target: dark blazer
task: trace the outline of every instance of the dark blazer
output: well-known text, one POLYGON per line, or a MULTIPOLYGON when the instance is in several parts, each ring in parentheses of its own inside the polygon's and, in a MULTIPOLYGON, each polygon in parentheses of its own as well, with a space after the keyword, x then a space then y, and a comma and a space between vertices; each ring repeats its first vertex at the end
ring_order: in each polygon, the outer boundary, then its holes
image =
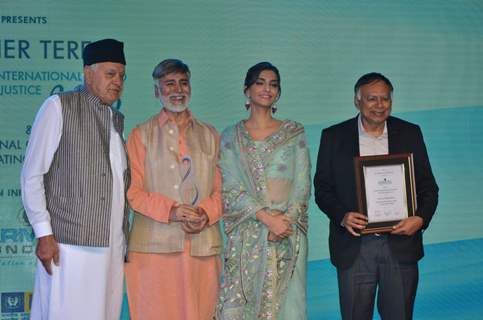
MULTIPOLYGON (((325 129, 322 132, 314 180, 315 192, 315 201, 319 207, 330 219, 329 249, 332 263, 339 268, 346 268, 351 266, 358 254, 360 249, 361 238, 352 236, 341 224, 345 214, 350 211, 358 212, 357 199, 355 187, 355 175, 353 158, 359 155, 359 145, 358 122, 357 117, 325 129)), ((394 117, 388 117, 387 122, 389 153, 413 153, 418 207, 416 214, 424 219, 423 229, 410 236, 389 235, 389 244, 392 251, 401 263, 414 263, 423 257, 422 230, 427 228, 436 209, 439 189, 433 176, 422 134, 419 126, 394 117)))

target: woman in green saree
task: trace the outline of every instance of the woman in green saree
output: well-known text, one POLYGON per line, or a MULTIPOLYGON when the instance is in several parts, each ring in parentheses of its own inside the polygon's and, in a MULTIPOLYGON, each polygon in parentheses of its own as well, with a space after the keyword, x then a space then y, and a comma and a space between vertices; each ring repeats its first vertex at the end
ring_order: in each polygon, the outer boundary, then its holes
POLYGON ((217 318, 227 320, 257 319, 298 320, 306 319, 306 272, 307 250, 307 206, 310 193, 310 162, 303 125, 287 119, 283 121, 273 118, 275 104, 281 93, 279 70, 269 62, 262 62, 250 68, 247 73, 244 92, 248 99, 246 106, 250 111, 250 117, 224 130, 221 139, 221 152, 220 165, 223 177, 224 223, 227 240, 227 246, 225 251, 224 282, 221 290, 217 318))

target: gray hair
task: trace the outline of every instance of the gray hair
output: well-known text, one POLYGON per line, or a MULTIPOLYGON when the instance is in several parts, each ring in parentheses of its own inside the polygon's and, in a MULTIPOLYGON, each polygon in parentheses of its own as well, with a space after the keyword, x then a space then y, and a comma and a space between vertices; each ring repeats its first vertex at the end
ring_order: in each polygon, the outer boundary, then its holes
POLYGON ((161 61, 154 69, 152 74, 153 80, 158 80, 167 75, 173 73, 182 73, 187 74, 188 78, 190 78, 190 71, 188 66, 180 60, 176 59, 168 59, 161 61))

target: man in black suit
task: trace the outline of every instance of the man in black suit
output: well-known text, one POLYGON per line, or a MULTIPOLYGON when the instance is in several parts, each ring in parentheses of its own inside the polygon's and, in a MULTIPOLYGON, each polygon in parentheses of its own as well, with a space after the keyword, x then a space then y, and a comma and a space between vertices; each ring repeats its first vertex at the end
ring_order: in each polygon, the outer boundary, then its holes
POLYGON ((418 260, 423 258, 422 232, 427 228, 435 211, 438 200, 438 188, 432 172, 422 134, 419 126, 391 116, 393 86, 386 77, 378 73, 370 73, 363 76, 356 82, 354 90, 354 102, 359 112, 359 116, 322 130, 320 146, 314 182, 315 188, 315 200, 319 207, 330 219, 330 231, 329 242, 331 261, 337 268, 340 305, 342 318, 355 320, 372 319, 376 292, 377 290, 377 307, 382 319, 412 319, 413 309, 418 280, 418 260), (358 232, 366 227, 368 222, 366 216, 358 212, 353 158, 359 156, 398 153, 412 153, 414 158, 417 205, 416 215, 405 219, 395 225, 390 233, 362 235, 358 232))

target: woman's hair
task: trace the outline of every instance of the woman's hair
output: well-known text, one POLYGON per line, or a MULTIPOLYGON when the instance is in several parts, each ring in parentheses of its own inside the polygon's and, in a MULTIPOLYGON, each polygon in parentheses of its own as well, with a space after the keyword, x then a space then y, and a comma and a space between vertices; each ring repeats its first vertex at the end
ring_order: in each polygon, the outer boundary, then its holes
POLYGON ((279 95, 280 97, 281 89, 281 82, 280 75, 278 70, 275 66, 268 62, 261 62, 249 68, 246 75, 244 83, 245 89, 244 87, 244 92, 252 85, 254 84, 259 77, 260 73, 263 71, 268 70, 272 71, 276 74, 279 86, 279 95))

